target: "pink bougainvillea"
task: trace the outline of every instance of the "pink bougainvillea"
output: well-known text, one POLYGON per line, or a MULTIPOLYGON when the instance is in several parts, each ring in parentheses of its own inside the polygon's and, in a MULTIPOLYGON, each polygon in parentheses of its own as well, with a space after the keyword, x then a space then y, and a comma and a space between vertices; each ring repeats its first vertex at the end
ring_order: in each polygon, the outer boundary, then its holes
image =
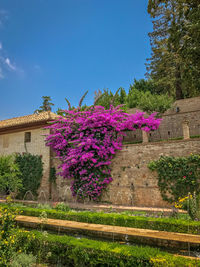
POLYGON ((65 178, 73 179, 72 180, 71 190, 73 195, 82 198, 88 197, 91 199, 96 200, 101 196, 102 192, 112 180, 110 167, 111 161, 116 151, 121 149, 124 130, 135 130, 139 128, 147 132, 152 130, 156 130, 159 126, 161 119, 155 118, 155 113, 145 118, 144 113, 128 114, 124 112, 118 107, 117 108, 111 107, 107 110, 100 106, 95 107, 92 107, 85 111, 76 110, 64 112, 64 116, 60 118, 47 127, 51 129, 51 134, 46 137, 46 144, 49 146, 55 151, 57 156, 62 162, 60 166, 61 170, 59 174, 65 178))

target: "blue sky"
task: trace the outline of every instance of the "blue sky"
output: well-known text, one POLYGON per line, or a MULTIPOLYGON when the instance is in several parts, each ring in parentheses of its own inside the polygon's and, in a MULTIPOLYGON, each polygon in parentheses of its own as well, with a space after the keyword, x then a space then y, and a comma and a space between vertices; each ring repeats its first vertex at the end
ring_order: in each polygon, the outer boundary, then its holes
POLYGON ((147 13, 147 0, 27 0, 0 0, 0 119, 3 119, 31 114, 41 105, 41 99, 43 95, 51 96, 55 106, 53 110, 66 107, 65 96, 71 101, 72 105, 76 105, 85 91, 90 90, 85 100, 86 104, 93 104, 94 92, 99 89, 108 88, 115 92, 119 87, 124 87, 127 91, 134 78, 138 79, 143 78, 146 71, 145 66, 146 58, 150 57, 150 44, 148 34, 152 29, 151 19, 147 13))

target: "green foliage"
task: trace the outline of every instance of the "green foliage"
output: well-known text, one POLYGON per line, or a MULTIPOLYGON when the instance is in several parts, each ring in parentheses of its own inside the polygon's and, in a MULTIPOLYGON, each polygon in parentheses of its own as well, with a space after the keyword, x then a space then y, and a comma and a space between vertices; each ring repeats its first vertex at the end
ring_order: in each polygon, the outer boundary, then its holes
POLYGON ((66 204, 62 202, 61 202, 59 203, 55 206, 56 211, 57 210, 60 211, 64 211, 65 212, 70 210, 69 206, 66 204))
POLYGON ((168 109, 169 109, 174 101, 173 98, 166 94, 156 94, 154 89, 155 87, 153 81, 147 80, 142 79, 137 81, 135 78, 133 85, 131 85, 129 91, 128 96, 123 88, 119 88, 115 95, 111 91, 105 90, 102 94, 100 90, 96 95, 97 100, 95 105, 103 106, 108 109, 111 104, 115 106, 120 105, 124 105, 123 109, 125 110, 128 108, 136 108, 140 109, 145 112, 149 113, 156 112, 160 115, 164 113, 168 109))
POLYGON ((188 213, 192 220, 200 221, 200 193, 196 194, 196 192, 194 192, 191 196, 190 194, 186 201, 186 206, 188 213))
POLYGON ((17 213, 16 210, 10 209, 10 208, 9 204, 5 207, 1 207, 0 210, 0 266, 8 266, 8 264, 15 251, 16 245, 16 236, 14 232, 15 228, 15 217, 17 213))
MULTIPOLYGON (((157 230, 162 231, 174 232, 196 234, 200 234, 200 222, 196 221, 192 221, 187 219, 167 218, 159 218, 143 216, 133 216, 125 214, 109 213, 100 212, 78 211, 60 211, 53 209, 49 209, 27 208, 22 208, 20 209, 23 215, 30 216, 34 216, 38 217, 41 216, 41 211, 45 212, 48 218, 65 220, 81 222, 96 224, 111 225, 119 226, 136 228, 157 230)), ((5 207, 7 205, 2 205, 5 207)))
POLYGON ((39 113, 47 111, 51 111, 52 108, 50 107, 55 105, 49 101, 51 101, 51 97, 49 96, 42 96, 43 100, 43 104, 39 107, 41 108, 35 110, 34 113, 39 113))
POLYGON ((0 191, 3 191, 8 193, 12 192, 16 192, 20 189, 22 189, 22 180, 20 177, 21 174, 18 166, 15 162, 14 157, 13 155, 10 155, 6 156, 0 156, 0 191))
POLYGON ((200 266, 200 262, 197 260, 193 260, 186 258, 175 256, 166 252, 164 252, 156 248, 136 246, 128 246, 122 245, 112 242, 106 242, 90 240, 85 238, 77 239, 66 235, 62 236, 54 235, 52 234, 44 235, 40 232, 34 231, 35 239, 31 240, 26 239, 26 234, 25 232, 21 242, 26 242, 29 246, 29 251, 36 255, 40 254, 42 260, 51 264, 60 264, 63 266, 114 266, 126 267, 139 266, 196 266, 200 266), (160 265, 157 265, 159 261, 160 265))
POLYGON ((141 92, 145 92, 149 91, 152 94, 156 94, 158 93, 155 83, 154 84, 153 80, 149 79, 140 79, 138 80, 134 79, 134 83, 129 87, 134 88, 140 91, 141 92))
POLYGON ((173 102, 173 98, 172 98, 167 95, 161 94, 163 95, 153 94, 149 91, 140 91, 133 87, 131 87, 129 93, 127 100, 128 98, 128 106, 131 108, 136 107, 140 108, 143 111, 148 113, 149 114, 155 112, 159 113, 157 114, 159 115, 163 114, 166 110, 170 108, 173 102))
POLYGON ((16 154, 16 158, 15 161, 19 167, 20 173, 21 171, 21 176, 23 187, 20 191, 19 197, 23 197, 26 192, 30 190, 34 196, 37 196, 37 191, 40 185, 41 179, 42 179, 43 167, 41 156, 37 155, 33 155, 29 153, 24 153, 22 154, 16 154))
POLYGON ((140 101, 141 92, 142 91, 140 91, 135 88, 131 86, 130 87, 129 92, 127 98, 127 104, 128 108, 134 108, 138 107, 139 99, 140 101))
POLYGON ((36 207, 37 209, 41 209, 45 210, 48 209, 52 209, 51 205, 47 203, 43 204, 39 203, 36 207))
MULTIPOLYGON (((30 254, 28 258, 27 255, 23 253, 21 255, 21 252, 27 252, 27 243, 23 242, 22 241, 21 243, 24 232, 23 230, 19 230, 16 225, 16 217, 19 213, 18 209, 14 208, 10 197, 7 197, 7 204, 0 207, 0 266, 4 267, 11 266, 32 266, 31 264, 35 263, 35 259, 36 258, 31 255, 30 254)), ((30 241, 31 239, 35 239, 33 235, 28 233, 25 238, 30 241)))
POLYGON ((12 258, 11 265, 13 267, 28 267, 35 266, 36 261, 36 257, 31 254, 19 253, 18 254, 14 254, 12 258))
MULTIPOLYGON (((112 92, 110 91, 107 90, 109 89, 104 89, 104 90, 103 94, 100 90, 99 94, 98 98, 99 97, 95 104, 95 105, 100 106, 102 106, 106 108, 107 109, 111 108, 110 107, 111 102, 114 96, 112 92)), ((115 102, 114 105, 116 106, 118 105, 115 105, 115 102)))
POLYGON ((126 110, 126 104, 127 98, 126 91, 123 89, 125 88, 120 87, 114 94, 110 91, 108 89, 104 89, 104 90, 103 94, 100 89, 98 92, 95 92, 95 106, 102 106, 109 110, 110 106, 111 105, 113 105, 115 107, 119 105, 125 105, 121 108, 124 110, 126 110))
POLYGON ((192 154, 188 157, 179 157, 161 156, 159 160, 154 161, 150 162, 148 166, 152 171, 156 170, 158 173, 158 185, 163 199, 171 203, 178 201, 178 199, 187 196, 189 192, 193 194, 196 191, 198 194, 200 191, 200 187, 199 183, 200 175, 200 155, 194 155, 192 154))
POLYGON ((147 65, 147 69, 150 77, 155 81, 156 88, 160 88, 158 92, 166 93, 179 99, 186 97, 192 97, 200 94, 200 75, 199 77, 200 69, 199 57, 200 49, 200 26, 199 22, 200 10, 200 5, 198 0, 175 0, 148 0, 148 11, 152 18, 153 24, 153 32, 149 33, 152 50, 150 61, 147 65))

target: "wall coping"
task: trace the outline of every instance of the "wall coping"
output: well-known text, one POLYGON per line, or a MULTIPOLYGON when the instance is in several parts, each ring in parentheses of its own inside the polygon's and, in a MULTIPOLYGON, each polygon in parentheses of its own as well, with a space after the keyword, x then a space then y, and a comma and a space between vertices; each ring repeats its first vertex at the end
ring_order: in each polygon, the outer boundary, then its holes
POLYGON ((161 146, 166 144, 181 143, 185 143, 189 142, 198 141, 200 142, 200 138, 191 138, 189 139, 185 139, 187 140, 181 139, 183 140, 173 140, 161 141, 157 141, 145 143, 131 144, 125 144, 121 147, 125 148, 123 147, 134 146, 152 146, 159 145, 161 146))

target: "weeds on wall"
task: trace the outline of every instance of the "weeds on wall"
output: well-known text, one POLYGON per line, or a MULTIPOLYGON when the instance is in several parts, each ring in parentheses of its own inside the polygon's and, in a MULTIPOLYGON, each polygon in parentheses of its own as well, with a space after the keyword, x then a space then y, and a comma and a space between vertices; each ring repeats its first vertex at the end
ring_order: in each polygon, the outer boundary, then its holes
POLYGON ((37 191, 40 185, 42 177, 43 171, 43 165, 42 161, 41 156, 37 155, 33 155, 29 153, 25 153, 21 154, 16 154, 16 158, 15 161, 19 167, 21 174, 20 176, 22 180, 23 187, 18 195, 19 198, 22 198, 26 192, 30 190, 34 196, 37 196, 37 191))
POLYGON ((200 155, 191 154, 187 157, 179 157, 161 156, 159 160, 151 161, 148 165, 149 169, 153 171, 157 171, 158 175, 158 184, 163 200, 167 201, 171 203, 176 202, 181 198, 185 197, 189 193, 193 194, 195 192, 198 194, 200 191, 200 155))

